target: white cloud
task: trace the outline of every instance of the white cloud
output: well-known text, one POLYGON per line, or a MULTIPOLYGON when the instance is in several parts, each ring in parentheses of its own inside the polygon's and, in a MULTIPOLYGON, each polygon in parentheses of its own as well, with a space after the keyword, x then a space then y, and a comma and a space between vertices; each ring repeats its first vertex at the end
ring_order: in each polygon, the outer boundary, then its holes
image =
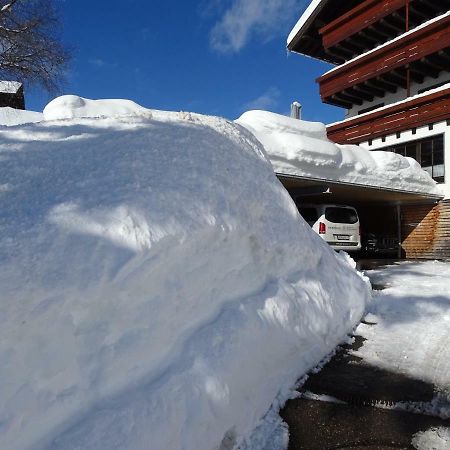
POLYGON ((279 89, 275 87, 270 87, 265 93, 243 105, 243 110, 269 110, 274 108, 279 104, 280 93, 279 89))
MULTIPOLYGON (((288 35, 289 30, 289 24, 295 23, 301 11, 301 6, 305 4, 305 0, 232 0, 232 4, 225 11, 220 19, 215 25, 211 31, 210 38, 210 43, 213 49, 225 53, 234 53, 240 51, 248 42, 252 36, 256 36, 265 41, 269 40, 280 33, 288 35)), ((213 1, 217 3, 217 0, 210 0, 213 1)))
POLYGON ((100 68, 104 67, 106 63, 105 62, 105 61, 99 58, 89 59, 89 63, 94 66, 100 68))

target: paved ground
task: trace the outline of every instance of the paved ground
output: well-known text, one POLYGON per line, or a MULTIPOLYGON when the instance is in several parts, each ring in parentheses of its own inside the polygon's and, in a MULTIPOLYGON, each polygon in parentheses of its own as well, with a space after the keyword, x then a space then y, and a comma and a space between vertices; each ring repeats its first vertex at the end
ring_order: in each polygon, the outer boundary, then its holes
MULTIPOLYGON (((364 344, 364 339, 357 335, 352 346, 342 347, 336 355, 319 373, 311 375, 301 389, 302 397, 288 402, 280 414, 289 426, 290 434, 289 450, 303 449, 320 450, 343 449, 410 449, 413 435, 420 431, 424 431, 433 426, 450 426, 450 421, 445 421, 435 417, 390 409, 395 402, 428 402, 432 400, 434 392, 433 386, 423 382, 370 366, 360 359, 348 354, 349 349, 356 349, 364 344), (338 401, 325 401, 313 400, 317 397, 329 396, 338 401)), ((385 264, 386 261, 372 261, 359 262, 360 268, 373 268, 385 264)))

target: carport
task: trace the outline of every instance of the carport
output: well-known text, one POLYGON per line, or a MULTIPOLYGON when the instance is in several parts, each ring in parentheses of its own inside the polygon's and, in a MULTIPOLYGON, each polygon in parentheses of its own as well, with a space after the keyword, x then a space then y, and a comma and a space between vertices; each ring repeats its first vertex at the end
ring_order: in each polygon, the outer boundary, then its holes
POLYGON ((436 231, 436 215, 439 215, 439 203, 443 197, 439 195, 398 190, 373 186, 311 178, 277 173, 279 179, 297 203, 342 204, 353 206, 357 209, 360 219, 362 234, 371 234, 382 237, 386 245, 393 244, 396 248, 394 256, 411 258, 432 257, 436 231))

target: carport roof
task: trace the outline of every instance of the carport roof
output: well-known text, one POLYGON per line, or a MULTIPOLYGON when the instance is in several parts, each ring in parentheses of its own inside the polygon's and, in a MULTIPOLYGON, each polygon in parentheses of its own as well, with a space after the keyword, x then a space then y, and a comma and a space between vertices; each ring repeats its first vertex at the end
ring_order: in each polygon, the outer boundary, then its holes
POLYGON ((404 204, 435 203, 443 199, 443 195, 398 190, 358 184, 317 179, 277 173, 276 175, 285 187, 290 191, 294 191, 297 197, 315 202, 358 205, 377 204, 404 204))

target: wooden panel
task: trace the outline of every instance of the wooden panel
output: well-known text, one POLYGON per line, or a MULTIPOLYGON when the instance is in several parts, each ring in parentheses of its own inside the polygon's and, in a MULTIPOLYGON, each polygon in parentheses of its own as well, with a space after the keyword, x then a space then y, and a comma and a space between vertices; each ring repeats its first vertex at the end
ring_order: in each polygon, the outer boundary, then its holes
POLYGON ((320 29, 319 32, 322 36, 323 46, 329 48, 352 36, 396 11, 406 6, 407 0, 366 0, 345 14, 320 29))
POLYGON ((444 90, 387 108, 373 113, 369 113, 363 116, 357 116, 353 119, 334 125, 329 126, 327 129, 328 138, 339 144, 352 143, 358 143, 397 132, 411 129, 450 118, 450 88, 444 90))
POLYGON ((442 18, 383 47, 344 65, 318 79, 322 99, 325 100, 333 95, 343 91, 348 88, 362 83, 399 68, 403 68, 407 65, 446 48, 450 46, 450 15, 442 18))
POLYGON ((406 206, 402 206, 402 247, 405 253, 406 257, 411 259, 420 258, 442 259, 450 257, 450 202, 445 201, 433 206, 426 205, 406 206))
POLYGON ((402 248, 405 253, 405 257, 409 259, 422 258, 428 258, 433 257, 433 248, 435 236, 435 231, 439 216, 440 206, 426 205, 414 205, 410 206, 402 206, 401 213, 402 248))

